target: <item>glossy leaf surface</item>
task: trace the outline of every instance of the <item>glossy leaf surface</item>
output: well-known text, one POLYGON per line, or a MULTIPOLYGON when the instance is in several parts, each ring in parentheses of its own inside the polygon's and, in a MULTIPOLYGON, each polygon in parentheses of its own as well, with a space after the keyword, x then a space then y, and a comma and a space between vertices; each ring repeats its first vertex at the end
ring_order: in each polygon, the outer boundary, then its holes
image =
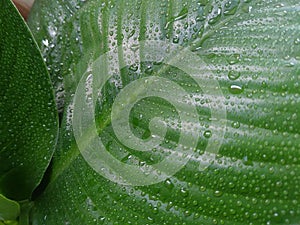
MULTIPOLYGON (((59 147, 54 157, 52 174, 46 190, 37 200, 32 213, 33 224, 226 224, 297 224, 300 220, 299 192, 300 182, 300 129, 299 116, 300 47, 299 30, 300 6, 298 1, 237 0, 231 1, 75 1, 69 2, 40 0, 35 4, 29 23, 46 59, 62 114, 62 132, 60 136, 59 147), (90 95, 89 83, 97 79, 97 71, 92 67, 94 61, 108 52, 107 62, 100 67, 114 75, 104 83, 95 107, 95 117, 97 132, 108 152, 121 162, 131 165, 153 165, 168 155, 168 150, 175 149, 182 135, 198 135, 198 141, 193 153, 189 155, 189 162, 173 176, 162 182, 151 185, 134 187, 117 184, 96 173, 81 155, 73 135, 72 124, 74 109, 74 97, 81 79, 85 78, 87 102, 90 95), (151 133, 152 119, 157 117, 168 127, 162 142, 158 147, 146 152, 137 151, 118 139, 111 120, 111 113, 118 95, 137 80, 146 79, 153 76, 170 80, 189 93, 190 102, 175 98, 177 93, 166 85, 164 89, 168 92, 171 100, 182 105, 179 109, 165 99, 154 96, 139 100, 130 111, 128 140, 133 136, 143 140, 153 139, 156 134, 151 133), (218 81, 220 94, 208 93, 187 73, 158 59, 150 62, 139 60, 148 54, 139 41, 158 40, 188 49, 206 64, 190 65, 191 68, 203 68, 199 76, 205 84, 208 80, 218 81), (188 107, 196 107, 198 124, 191 124, 191 130, 181 129, 179 113, 187 111, 188 107), (221 148, 209 154, 205 151, 210 139, 221 143, 221 148), (212 117, 212 112, 218 112, 226 108, 226 121, 212 117), (200 169, 202 165, 210 165, 204 170, 200 169), (225 127, 225 136, 221 132, 225 127)), ((140 89, 129 89, 128 100, 140 95, 140 89)), ((92 144, 87 136, 86 145, 92 144)))
POLYGON ((0 94, 1 98, 0 107, 0 186, 0 193, 12 199, 21 200, 30 198, 33 191, 39 184, 48 166, 53 154, 58 129, 57 114, 52 87, 46 67, 44 63, 38 47, 31 34, 27 26, 11 1, 1 0, 0 23, 0 94))

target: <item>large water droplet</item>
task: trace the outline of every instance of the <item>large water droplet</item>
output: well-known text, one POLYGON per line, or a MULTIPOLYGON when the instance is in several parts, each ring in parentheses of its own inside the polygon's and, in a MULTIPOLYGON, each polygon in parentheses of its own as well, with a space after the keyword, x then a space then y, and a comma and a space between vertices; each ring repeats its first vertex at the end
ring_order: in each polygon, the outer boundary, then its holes
POLYGON ((231 70, 230 72, 229 70, 228 77, 230 80, 235 80, 239 78, 240 76, 240 72, 234 71, 231 70))
POLYGON ((241 59, 241 55, 239 54, 233 54, 229 56, 226 58, 226 59, 230 65, 232 65, 238 63, 241 59))
POLYGON ((221 10, 219 7, 218 9, 214 15, 213 14, 213 18, 212 16, 208 21, 209 24, 212 25, 217 23, 221 17, 221 10))
POLYGON ((170 25, 172 22, 180 20, 186 18, 188 14, 188 10, 185 6, 180 12, 179 14, 173 17, 166 23, 165 28, 166 29, 168 29, 170 25))
POLYGON ((225 4, 224 16, 225 15, 231 15, 235 14, 236 11, 240 2, 239 0, 231 0, 229 1, 225 4))
POLYGON ((238 94, 242 93, 244 89, 243 88, 242 86, 233 84, 234 85, 230 85, 229 89, 230 93, 234 94, 238 94))
POLYGON ((204 137, 206 138, 210 138, 212 136, 212 132, 210 130, 206 130, 204 133, 204 137))
POLYGON ((177 16, 174 17, 174 21, 180 20, 186 18, 188 14, 188 9, 185 7, 184 7, 177 16))

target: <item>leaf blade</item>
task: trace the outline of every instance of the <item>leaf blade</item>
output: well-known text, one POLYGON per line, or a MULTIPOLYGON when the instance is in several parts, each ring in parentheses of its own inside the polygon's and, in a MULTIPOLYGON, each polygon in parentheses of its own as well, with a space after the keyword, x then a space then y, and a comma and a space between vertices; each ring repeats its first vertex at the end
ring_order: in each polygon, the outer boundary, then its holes
POLYGON ((52 86, 44 63, 38 48, 26 24, 11 1, 5 1, 1 0, 2 9, 0 13, 1 38, 0 42, 1 46, 0 52, 1 56, 0 68, 1 72, 1 79, 0 83, 1 89, 0 95, 1 99, 0 111, 1 117, 0 176, 0 192, 13 199, 21 200, 30 198, 31 194, 40 182, 53 154, 56 137, 58 131, 57 120, 57 114, 53 96, 52 86))
MULTIPOLYGON (((147 5, 147 10, 143 10, 146 3, 128 2, 127 6, 113 7, 102 2, 91 1, 77 10, 76 16, 70 19, 66 29, 77 30, 80 23, 80 31, 71 34, 82 39, 83 44, 71 44, 79 55, 68 62, 77 64, 79 58, 91 53, 86 62, 73 70, 71 74, 76 78, 71 81, 68 77, 71 73, 65 73, 65 83, 71 93, 75 93, 75 88, 86 68, 88 59, 92 61, 116 45, 122 45, 122 50, 115 54, 107 65, 120 72, 116 79, 125 86, 146 75, 147 65, 132 66, 131 57, 137 49, 141 50, 139 55, 147 54, 136 46, 140 37, 155 38, 160 37, 192 49, 209 65, 203 72, 204 77, 211 71, 213 75, 210 79, 217 79, 226 99, 219 104, 226 104, 228 124, 225 138, 219 154, 206 160, 202 157, 208 137, 203 129, 198 145, 199 156, 191 159, 184 169, 168 180, 155 185, 135 188, 114 184, 95 173, 84 160, 75 144, 73 137, 68 137, 68 128, 62 136, 61 148, 57 152, 56 168, 52 180, 44 194, 38 199, 33 218, 34 224, 76 223, 95 224, 127 223, 144 224, 184 224, 249 224, 293 224, 299 221, 298 207, 299 167, 299 127, 297 123, 299 91, 292 84, 298 82, 298 63, 293 67, 285 67, 282 58, 285 51, 299 53, 296 47, 292 49, 291 40, 296 37, 299 13, 297 1, 289 1, 288 11, 294 6, 295 11, 279 19, 271 11, 267 15, 275 18, 271 24, 263 20, 260 25, 251 27, 240 26, 240 22, 263 17, 262 10, 275 8, 281 1, 258 1, 254 3, 247 1, 241 1, 237 8, 224 15, 227 1, 202 1, 198 4, 189 1, 187 7, 182 1, 173 1, 168 4, 153 1, 147 5), (280 46, 273 45, 272 35, 287 41, 280 46), (198 171, 199 164, 212 164, 204 171, 198 171), (122 70, 118 64, 121 60, 128 66, 122 70), (205 16, 204 20, 197 21, 197 14, 205 16), (45 207, 47 201, 57 212, 45 207), (72 210, 76 210, 82 216, 77 218, 72 210), (143 30, 139 18, 146 25, 147 29, 143 30), (285 28, 293 31, 290 38, 285 28), (286 83, 288 89, 279 87, 286 83), (261 56, 260 46, 265 51, 261 56), (261 80, 255 76, 260 72, 261 80), (229 77, 230 68, 234 74, 229 77), (68 202, 70 207, 63 207, 68 202), (264 85, 266 80, 270 85, 264 85), (277 29, 276 23, 281 24, 277 29), (62 163, 68 160, 68 164, 62 163)), ((109 121, 111 107, 120 90, 114 84, 105 86, 96 118, 99 134, 112 154, 119 160, 128 164, 134 164, 136 159, 145 159, 150 161, 148 157, 134 151, 118 141, 109 121)), ((209 109, 221 107, 218 103, 210 107, 208 102, 214 102, 223 96, 209 95, 197 95, 197 87, 184 73, 173 68, 150 64, 157 76, 166 77, 178 83, 189 84, 186 88, 192 95, 201 98, 192 103, 199 107, 198 115, 204 125, 211 125, 209 109)), ((174 121, 179 118, 172 114, 172 107, 156 99, 147 99, 134 109, 130 121, 135 135, 141 138, 149 136, 149 120, 162 112, 174 121), (141 114, 144 120, 139 120, 141 114)), ((178 131, 174 130, 166 137, 171 144, 178 142, 178 131)), ((213 134, 218 134, 221 124, 210 128, 213 134)), ((66 101, 69 107, 73 103, 72 96, 67 96, 66 101)), ((72 40, 67 38, 64 43, 52 42, 62 47, 72 40)), ((68 124, 65 110, 64 127, 68 124)), ((279 12, 284 13, 285 9, 279 7, 279 12)), ((62 55, 67 56, 67 52, 61 51, 62 55)), ((40 39, 45 36, 36 34, 40 39)))

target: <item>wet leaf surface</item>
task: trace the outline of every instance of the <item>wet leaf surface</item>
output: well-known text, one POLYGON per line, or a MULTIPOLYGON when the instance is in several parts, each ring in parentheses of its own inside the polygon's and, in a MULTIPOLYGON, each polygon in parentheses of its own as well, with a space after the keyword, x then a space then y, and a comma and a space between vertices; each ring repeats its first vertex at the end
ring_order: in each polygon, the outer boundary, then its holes
MULTIPOLYGON (((284 1, 238 1, 73 1, 69 2, 39 0, 34 7, 29 23, 44 55, 56 90, 56 95, 62 118, 62 128, 58 148, 54 155, 52 175, 45 191, 36 201, 32 214, 33 224, 226 224, 296 224, 300 221, 299 191, 300 179, 299 103, 300 55, 299 27, 300 6, 297 0, 284 1), (87 88, 85 94, 88 103, 91 92, 89 84, 96 79, 98 71, 107 71, 113 75, 104 85, 95 104, 95 117, 97 133, 106 149, 116 160, 128 165, 152 165, 162 161, 178 144, 182 135, 194 135, 198 137, 197 145, 192 154, 186 154, 190 161, 173 176, 162 182, 151 185, 135 187, 117 184, 105 178, 94 171, 80 153, 73 134, 74 98, 78 86, 83 79, 87 88), (111 116, 116 99, 137 80, 146 79, 153 76, 171 81, 189 93, 188 101, 184 101, 166 84, 164 89, 169 95, 169 100, 153 96, 138 100, 129 114, 130 133, 126 133, 129 140, 120 140, 113 127, 111 116), (139 42, 145 40, 160 40, 189 50, 205 63, 200 65, 191 64, 190 68, 202 68, 198 78, 205 84, 209 81, 218 81, 220 92, 205 92, 210 86, 200 86, 188 73, 165 63, 161 58, 154 61, 141 61, 148 53, 139 42), (147 152, 138 151, 127 144, 131 137, 146 140, 157 137, 163 138, 160 145, 147 152), (180 111, 186 112, 190 106, 196 109, 197 124, 191 124, 191 129, 181 129, 180 111), (158 126, 168 124, 165 136, 152 133, 153 118, 160 118, 158 126), (108 52, 109 58, 97 72, 92 65, 97 58, 108 52), (221 148, 209 153, 206 149, 211 140, 221 143, 221 148), (212 117, 212 112, 219 112, 226 108, 226 121, 212 117), (180 104, 177 108, 170 104, 171 100, 180 104), (204 171, 199 168, 204 165, 209 165, 204 171)), ((143 93, 143 88, 129 89, 128 99, 133 99, 143 93)), ((92 141, 87 137, 85 145, 89 147, 92 141)), ((162 47, 162 52, 169 50, 162 47)))
POLYGON ((52 87, 49 76, 38 47, 31 34, 27 26, 11 2, 12 1, 1 0, 0 23, 0 69, 1 73, 0 86, 0 94, 1 98, 0 107, 0 173, 0 193, 12 199, 21 200, 30 198, 33 191, 39 184, 52 157, 58 131, 57 114, 52 87))

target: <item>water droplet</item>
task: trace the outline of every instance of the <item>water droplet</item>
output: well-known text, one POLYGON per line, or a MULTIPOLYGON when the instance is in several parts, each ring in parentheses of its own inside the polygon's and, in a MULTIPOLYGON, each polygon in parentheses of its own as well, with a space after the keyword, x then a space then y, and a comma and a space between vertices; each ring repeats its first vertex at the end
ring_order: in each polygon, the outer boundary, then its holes
POLYGON ((236 128, 236 129, 240 127, 240 123, 237 121, 233 121, 235 122, 232 122, 231 126, 234 128, 236 128))
POLYGON ((214 192, 214 196, 219 197, 221 197, 223 194, 224 193, 218 190, 217 190, 215 191, 214 192))
POLYGON ((236 11, 240 2, 239 0, 231 0, 229 1, 225 4, 224 16, 225 15, 231 15, 235 14, 236 11))
POLYGON ((238 85, 233 85, 235 84, 231 85, 230 85, 229 89, 230 93, 235 94, 239 94, 243 92, 243 87, 238 85))
POLYGON ((139 48, 139 44, 134 44, 129 48, 134 52, 136 52, 139 48))
POLYGON ((237 213, 236 212, 234 209, 230 209, 229 211, 232 215, 237 213))
POLYGON ((166 23, 165 28, 165 29, 169 29, 168 28, 172 22, 180 20, 186 18, 188 14, 188 9, 185 7, 184 7, 177 16, 173 17, 166 23))
POLYGON ((226 58, 226 59, 230 65, 233 65, 237 63, 241 60, 241 55, 239 54, 233 54, 229 56, 226 58))
POLYGON ((208 22, 208 24, 212 25, 218 22, 221 17, 221 10, 219 7, 217 11, 213 16, 213 17, 210 18, 208 22))
POLYGON ((174 37, 173 40, 174 45, 175 44, 179 43, 179 38, 178 37, 174 37))
POLYGON ((145 73, 149 75, 153 73, 153 69, 152 66, 148 65, 150 66, 147 66, 146 70, 145 68, 145 73))
POLYGON ((206 16, 202 15, 201 16, 197 16, 196 19, 196 21, 204 21, 206 18, 206 16))
POLYGON ((243 161, 242 161, 244 165, 248 165, 249 166, 253 165, 253 162, 252 161, 248 159, 248 156, 244 156, 243 159, 243 161))
POLYGON ((232 182, 229 182, 228 184, 230 188, 234 188, 235 186, 236 185, 232 182))
POLYGON ((177 16, 174 17, 174 21, 180 20, 186 18, 188 14, 188 9, 185 7, 184 7, 177 16))
POLYGON ((49 46, 49 42, 46 38, 45 40, 42 40, 43 46, 44 44, 47 48, 49 46))
POLYGON ((182 188, 180 191, 182 195, 182 196, 187 197, 189 195, 189 191, 185 188, 182 188))
POLYGON ((201 193, 202 192, 206 191, 206 187, 202 186, 200 188, 201 193))
POLYGON ((212 136, 212 132, 210 130, 206 130, 204 133, 204 137, 206 138, 210 138, 212 136))
POLYGON ((138 70, 138 66, 136 65, 131 65, 129 68, 129 70, 136 72, 138 70))
POLYGON ((240 76, 240 72, 234 71, 231 70, 230 72, 229 70, 228 77, 230 80, 235 80, 239 78, 240 76))
POLYGON ((165 184, 167 187, 167 188, 171 189, 175 186, 174 185, 171 181, 172 180, 169 179, 165 180, 165 184))
POLYGON ((135 34, 135 30, 133 30, 129 33, 128 38, 130 38, 135 34))

